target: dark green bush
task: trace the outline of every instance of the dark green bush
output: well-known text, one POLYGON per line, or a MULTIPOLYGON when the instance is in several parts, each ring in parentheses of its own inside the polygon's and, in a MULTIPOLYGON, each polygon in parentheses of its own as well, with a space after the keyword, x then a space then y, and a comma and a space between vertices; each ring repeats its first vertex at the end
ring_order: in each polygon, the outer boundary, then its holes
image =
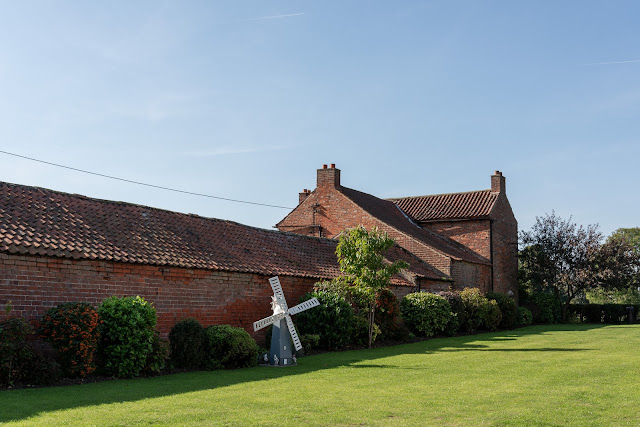
POLYGON ((232 369, 256 366, 259 349, 255 341, 244 329, 233 327, 229 325, 213 325, 205 328, 205 333, 207 340, 207 350, 208 360, 206 365, 207 369, 232 369))
POLYGON ((195 318, 186 318, 176 323, 172 328, 169 334, 170 348, 170 357, 171 363, 174 368, 179 368, 196 369, 205 367, 208 359, 207 350, 207 339, 204 328, 195 318))
POLYGON ((99 323, 99 314, 89 303, 74 302, 67 302, 48 310, 41 321, 38 332, 51 343, 57 354, 57 360, 63 370, 64 376, 75 377, 83 377, 95 371, 94 355, 96 351, 99 337, 98 327, 99 323))
POLYGON ((492 309, 489 306, 489 302, 485 296, 476 288, 466 288, 460 292, 460 295, 464 305, 465 317, 464 321, 461 325, 462 329, 467 332, 473 333, 482 326, 487 323, 487 317, 492 309))
POLYGON ((626 318, 626 306, 621 304, 602 304, 603 319, 604 323, 622 323, 626 318))
POLYGON ((517 320, 517 304, 513 298, 505 294, 493 292, 489 292, 486 296, 489 300, 495 300, 499 307, 502 317, 499 327, 505 329, 512 329, 516 326, 517 320))
MULTIPOLYGON (((362 315, 357 315, 353 317, 352 342, 353 344, 361 346, 367 346, 369 337, 369 323, 367 317, 362 315)), ((376 324, 374 324, 372 336, 372 345, 376 340, 380 332, 380 327, 376 324)))
POLYGON ((452 336, 456 334, 465 320, 465 315, 464 304, 461 297, 457 292, 451 291, 445 291, 438 293, 450 304, 452 315, 450 320, 445 329, 446 335, 452 336))
POLYGON ((160 373, 165 368, 167 359, 169 354, 169 342, 166 340, 161 338, 158 332, 156 331, 153 336, 151 344, 152 344, 152 351, 148 354, 146 362, 142 372, 145 375, 154 375, 160 373))
POLYGON ((327 350, 340 349, 350 344, 352 335, 353 323, 353 309, 343 296, 336 292, 331 290, 320 290, 305 294, 300 301, 301 302, 316 297, 320 303, 320 306, 301 312, 295 316, 295 323, 300 334, 314 334, 320 336, 320 347, 327 350))
POLYGON ((586 322, 591 323, 602 323, 602 306, 599 304, 584 304, 583 307, 584 317, 586 322))
POLYGON ((156 321, 156 313, 155 308, 141 297, 118 297, 114 296, 104 300, 98 310, 101 322, 99 330, 100 334, 99 353, 106 373, 119 377, 131 377, 138 376, 146 364, 147 358, 152 351, 152 343, 156 321))
POLYGON ((557 296, 549 293, 537 292, 531 295, 528 300, 527 306, 532 312, 534 323, 552 324, 560 322, 562 319, 562 308, 560 300, 557 296))
POLYGON ((22 318, 11 318, 0 322, 0 386, 12 386, 16 384, 47 385, 59 379, 59 365, 45 357, 30 345, 27 340, 33 337, 35 331, 31 325, 22 318))
POLYGON ((413 332, 419 335, 428 336, 432 336, 438 333, 443 332, 450 321, 452 315, 450 306, 446 299, 438 295, 424 292, 418 292, 407 295, 401 302, 401 313, 407 327, 413 332))
POLYGON ((522 307, 518 307, 517 317, 516 324, 518 326, 529 326, 533 321, 533 316, 528 308, 522 307))
POLYGON ((500 324, 502 319, 502 314, 499 307, 497 301, 493 300, 488 300, 488 303, 483 311, 483 327, 491 331, 496 330, 500 324))
POLYGON ((304 334, 300 336, 300 340, 304 351, 307 352, 319 348, 320 344, 320 336, 316 334, 304 334))

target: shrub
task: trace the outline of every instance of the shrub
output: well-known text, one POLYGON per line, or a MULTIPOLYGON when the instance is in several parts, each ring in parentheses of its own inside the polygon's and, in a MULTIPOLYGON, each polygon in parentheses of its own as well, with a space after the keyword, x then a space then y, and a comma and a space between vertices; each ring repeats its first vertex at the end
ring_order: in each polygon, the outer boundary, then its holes
POLYGON ((497 329, 501 322, 502 318, 502 314, 499 307, 497 301, 493 300, 488 300, 484 310, 482 311, 483 325, 487 330, 493 331, 497 329))
POLYGON ((427 336, 432 336, 440 332, 444 331, 452 316, 450 304, 441 296, 429 293, 419 292, 407 295, 401 302, 401 308, 402 316, 407 326, 411 330, 417 334, 427 336))
POLYGON ((602 304, 603 319, 604 323, 622 323, 626 316, 626 309, 625 305, 619 304, 602 304))
POLYGON ((480 290, 476 288, 466 288, 459 293, 464 304, 465 318, 461 326, 463 330, 472 333, 482 326, 486 323, 485 319, 490 309, 488 299, 481 294, 480 290))
POLYGON ((156 312, 152 305, 140 297, 117 297, 113 296, 103 301, 98 311, 101 319, 99 353, 106 373, 120 377, 129 377, 138 376, 145 365, 149 354, 152 350, 152 343, 156 321, 156 312))
POLYGON ((400 308, 398 300, 394 293, 389 288, 382 288, 379 292, 377 297, 375 315, 375 322, 382 327, 385 325, 392 324, 399 314, 400 308))
POLYGON ((26 340, 34 334, 34 328, 22 318, 11 318, 0 322, 0 386, 12 386, 19 383, 42 385, 50 384, 59 378, 59 369, 58 365, 44 357, 41 353, 35 350, 26 340))
POLYGON ((300 335, 300 339, 304 352, 308 352, 314 349, 319 348, 320 342, 320 336, 316 334, 304 334, 300 335))
MULTIPOLYGON (((369 341, 369 322, 366 315, 357 315, 353 317, 352 342, 356 345, 363 346, 367 346, 369 341)), ((376 340, 381 331, 380 328, 377 324, 374 324, 372 336, 372 345, 376 340)))
POLYGON ((207 339, 204 328, 195 318, 186 318, 176 323, 172 328, 169 334, 170 348, 170 357, 173 368, 181 368, 194 369, 203 368, 206 364, 208 359, 207 352, 207 339))
POLYGON ((490 292, 485 296, 490 300, 495 300, 499 307, 502 317, 499 327, 505 329, 512 329, 516 326, 517 318, 517 305, 514 299, 509 296, 505 294, 500 293, 490 292))
POLYGON ((518 327, 528 326, 532 324, 533 317, 531 311, 528 309, 524 307, 518 307, 517 310, 517 321, 516 323, 518 327))
POLYGON ((308 293, 301 298, 300 302, 316 297, 320 303, 320 306, 304 311, 295 316, 295 322, 300 335, 307 334, 315 334, 320 336, 320 347, 324 349, 330 350, 342 348, 348 345, 351 341, 353 325, 353 309, 343 296, 337 292, 330 290, 319 290, 308 293))
POLYGON ((465 320, 465 315, 464 304, 461 297, 457 292, 451 291, 445 291, 438 294, 448 301, 451 308, 452 315, 449 322, 446 327, 445 331, 447 335, 452 336, 456 334, 465 320))
POLYGON ((555 295, 541 292, 537 292, 532 294, 529 299, 527 307, 532 311, 534 323, 550 324, 557 323, 562 319, 562 309, 560 299, 555 295))
POLYGON ((398 299, 392 291, 388 288, 384 288, 379 291, 377 298, 374 322, 379 326, 379 337, 386 339, 394 339, 390 336, 396 335, 398 320, 400 312, 400 308, 398 299))
POLYGON ((51 343, 56 352, 57 359, 60 364, 65 375, 71 377, 83 377, 95 371, 94 356, 97 346, 99 336, 98 331, 99 317, 97 312, 90 304, 77 302, 70 302, 61 304, 47 311, 43 318, 38 332, 51 343))
POLYGON ((206 366, 209 369, 232 369, 256 366, 259 349, 255 341, 244 329, 233 327, 229 325, 213 325, 205 329, 205 333, 207 340, 208 360, 206 366))
POLYGON ((165 368, 167 359, 169 354, 169 342, 166 340, 161 338, 158 332, 155 331, 151 341, 152 348, 151 352, 147 356, 146 362, 142 372, 145 375, 154 375, 160 373, 165 368))

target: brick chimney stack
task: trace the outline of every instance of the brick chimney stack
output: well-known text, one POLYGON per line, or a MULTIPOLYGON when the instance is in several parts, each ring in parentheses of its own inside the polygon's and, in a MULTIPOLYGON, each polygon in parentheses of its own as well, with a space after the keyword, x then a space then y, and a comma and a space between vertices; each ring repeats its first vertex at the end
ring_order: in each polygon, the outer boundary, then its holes
POLYGON ((335 167, 335 164, 331 164, 329 168, 325 163, 322 169, 317 169, 317 187, 327 187, 340 188, 340 170, 335 167))
POLYGON ((301 191, 299 194, 299 204, 301 204, 311 193, 311 191, 307 189, 304 189, 302 193, 301 191))
POLYGON ((495 172, 491 177, 491 191, 495 193, 506 193, 506 185, 505 178, 500 171, 495 171, 495 172))

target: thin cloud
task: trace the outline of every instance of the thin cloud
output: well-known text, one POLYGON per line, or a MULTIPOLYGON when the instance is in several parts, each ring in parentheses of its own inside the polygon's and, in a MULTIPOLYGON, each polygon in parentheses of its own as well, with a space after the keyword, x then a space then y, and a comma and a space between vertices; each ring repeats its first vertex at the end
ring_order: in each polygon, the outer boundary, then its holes
POLYGON ((635 60, 616 61, 604 62, 590 63, 586 64, 582 64, 582 65, 589 66, 602 65, 621 64, 636 63, 640 63, 640 58, 635 60))
POLYGON ((239 20, 239 22, 255 21, 259 20, 276 19, 289 17, 298 16, 304 15, 306 13, 295 13, 291 14, 286 14, 267 16, 239 20))

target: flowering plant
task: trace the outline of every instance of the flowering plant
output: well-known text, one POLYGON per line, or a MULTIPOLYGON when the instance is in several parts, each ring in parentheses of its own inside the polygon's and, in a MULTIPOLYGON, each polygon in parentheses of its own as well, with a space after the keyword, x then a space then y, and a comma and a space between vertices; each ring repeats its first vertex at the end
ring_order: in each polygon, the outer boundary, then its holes
POLYGON ((44 315, 38 332, 51 343, 57 353, 57 358, 66 375, 73 377, 83 377, 95 371, 94 356, 99 336, 98 328, 99 318, 97 311, 88 303, 70 302, 61 304, 51 309, 44 315))

